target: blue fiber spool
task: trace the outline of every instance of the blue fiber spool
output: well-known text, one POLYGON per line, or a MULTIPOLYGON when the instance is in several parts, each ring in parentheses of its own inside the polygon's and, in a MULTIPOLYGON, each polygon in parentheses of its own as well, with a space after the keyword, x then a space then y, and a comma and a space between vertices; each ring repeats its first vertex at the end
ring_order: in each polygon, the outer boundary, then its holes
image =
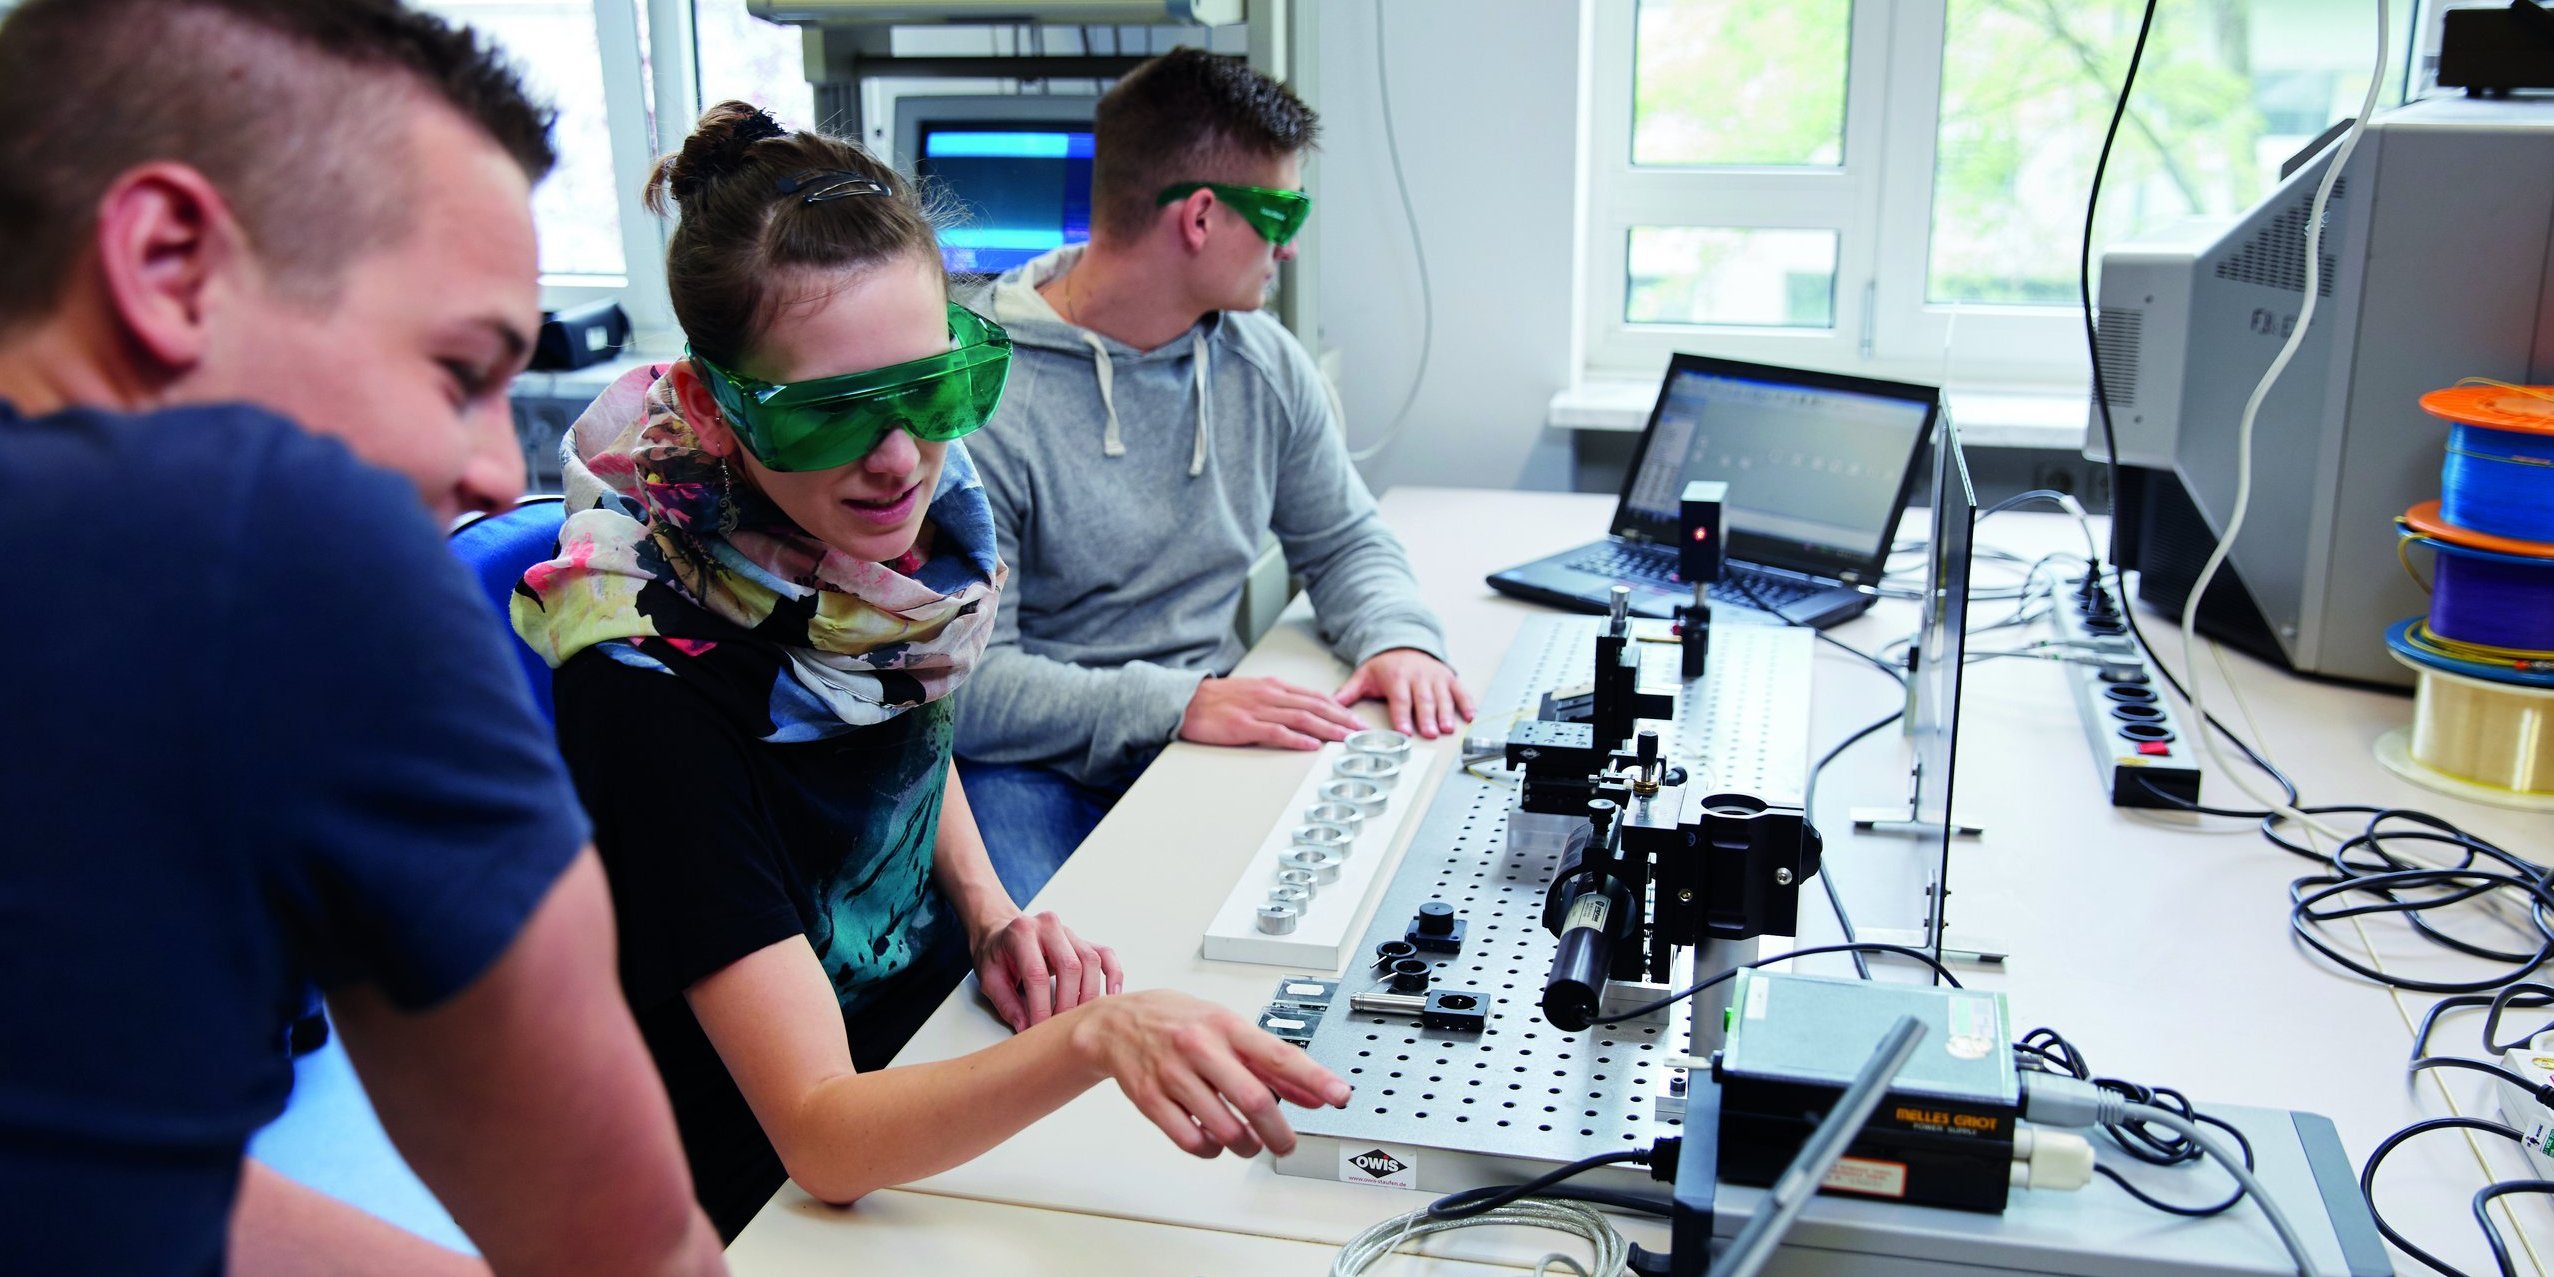
POLYGON ((2453 525, 2492 535, 2534 542, 2554 541, 2554 435, 2517 432, 2461 423, 2452 426, 2442 473, 2442 516, 2453 525))
POLYGON ((2452 423, 2441 475, 2440 518, 2454 528, 2508 540, 2535 543, 2554 542, 2554 389, 2481 382, 2434 391, 2420 397, 2422 410, 2452 423))
POLYGON ((2448 540, 2406 532, 2408 543, 2435 551, 2428 623, 2430 630, 2443 637, 2467 643, 2529 651, 2554 651, 2554 558, 2531 557, 2460 545, 2448 540))

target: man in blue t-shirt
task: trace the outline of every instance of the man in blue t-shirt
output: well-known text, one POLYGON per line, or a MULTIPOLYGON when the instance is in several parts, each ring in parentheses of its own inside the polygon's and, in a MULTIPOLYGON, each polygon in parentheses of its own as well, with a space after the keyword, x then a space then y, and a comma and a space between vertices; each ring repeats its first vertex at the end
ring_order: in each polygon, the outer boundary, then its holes
POLYGON ((666 1100, 617 991, 608 900, 581 814, 494 620, 440 535, 455 513, 503 506, 522 485, 505 393, 539 321, 529 189, 551 166, 547 118, 482 44, 388 0, 27 0, 0 24, 0 533, 18 568, 0 606, 0 1267, 31 1273, 456 1272, 484 1269, 244 1162, 245 1140, 281 1110, 292 1079, 283 1034, 315 980, 391 1136, 498 1272, 719 1272, 717 1242, 694 1203, 666 1100))

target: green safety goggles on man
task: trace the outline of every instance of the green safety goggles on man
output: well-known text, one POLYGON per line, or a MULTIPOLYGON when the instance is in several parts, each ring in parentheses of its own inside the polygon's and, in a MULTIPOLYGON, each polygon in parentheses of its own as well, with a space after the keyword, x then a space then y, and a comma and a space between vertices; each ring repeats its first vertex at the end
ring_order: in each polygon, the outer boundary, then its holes
POLYGON ((953 302, 947 308, 952 348, 945 353, 857 373, 785 384, 766 383, 731 371, 696 353, 689 354, 726 420, 750 452, 769 469, 781 472, 818 471, 848 464, 870 453, 891 430, 901 428, 917 439, 946 443, 981 428, 997 409, 1006 379, 1011 343, 1002 327, 953 302))
POLYGON ((1157 207, 1164 206, 1202 189, 1212 192, 1217 199, 1242 217, 1273 246, 1283 247, 1300 231, 1309 214, 1312 199, 1304 192, 1251 186, 1188 181, 1167 187, 1157 197, 1157 207))

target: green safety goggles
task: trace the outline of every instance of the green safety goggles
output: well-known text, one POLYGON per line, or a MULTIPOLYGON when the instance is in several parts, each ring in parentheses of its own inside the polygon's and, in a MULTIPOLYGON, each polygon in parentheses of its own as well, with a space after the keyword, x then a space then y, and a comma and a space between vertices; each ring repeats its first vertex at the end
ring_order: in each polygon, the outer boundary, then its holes
POLYGON ((1202 189, 1209 191, 1251 225, 1273 246, 1283 247, 1299 232, 1308 217, 1311 206, 1310 195, 1297 191, 1204 182, 1187 182, 1166 187, 1157 198, 1157 207, 1169 204, 1202 189))
POLYGON ((953 302, 947 308, 952 348, 944 353, 862 372, 785 384, 768 383, 730 371, 695 353, 689 355, 727 421, 754 456, 772 471, 815 472, 848 464, 868 454, 890 431, 900 428, 917 439, 944 443, 982 428, 997 408, 1006 379, 1011 343, 1002 327, 953 302))

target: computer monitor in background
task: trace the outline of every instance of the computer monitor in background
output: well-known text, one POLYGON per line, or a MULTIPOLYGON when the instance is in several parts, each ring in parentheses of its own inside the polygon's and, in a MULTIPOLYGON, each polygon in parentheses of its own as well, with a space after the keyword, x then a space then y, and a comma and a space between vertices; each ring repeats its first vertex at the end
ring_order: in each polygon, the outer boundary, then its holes
MULTIPOLYGON (((2201 631, 2299 672, 2362 682, 2407 683, 2412 674, 2387 654, 2385 627, 2426 609, 2425 595, 2395 563, 2396 515, 2437 494, 2446 426, 2421 414, 2418 397, 2469 375, 2535 383, 2554 377, 2554 101, 2440 98, 2374 116, 2332 194, 2322 239, 2316 312, 2296 355, 2259 410, 2253 452, 2255 478, 2245 528, 2198 610, 2201 631)), ((2100 265, 2098 357, 2123 470, 2117 498, 2120 566, 2139 571, 2139 598, 2177 617, 2234 505, 2239 424, 2254 388, 2295 327, 2305 293, 2304 239, 2313 197, 2338 148, 2326 143, 2245 214, 2180 227, 2107 250, 2100 265)), ((2094 417, 2087 455, 2104 456, 2102 421, 2094 417)))
POLYGON ((954 273, 999 273, 1058 247, 1089 239, 1094 98, 1035 95, 909 96, 897 101, 899 160, 914 176, 957 205, 958 218, 940 232, 944 265, 954 273))

